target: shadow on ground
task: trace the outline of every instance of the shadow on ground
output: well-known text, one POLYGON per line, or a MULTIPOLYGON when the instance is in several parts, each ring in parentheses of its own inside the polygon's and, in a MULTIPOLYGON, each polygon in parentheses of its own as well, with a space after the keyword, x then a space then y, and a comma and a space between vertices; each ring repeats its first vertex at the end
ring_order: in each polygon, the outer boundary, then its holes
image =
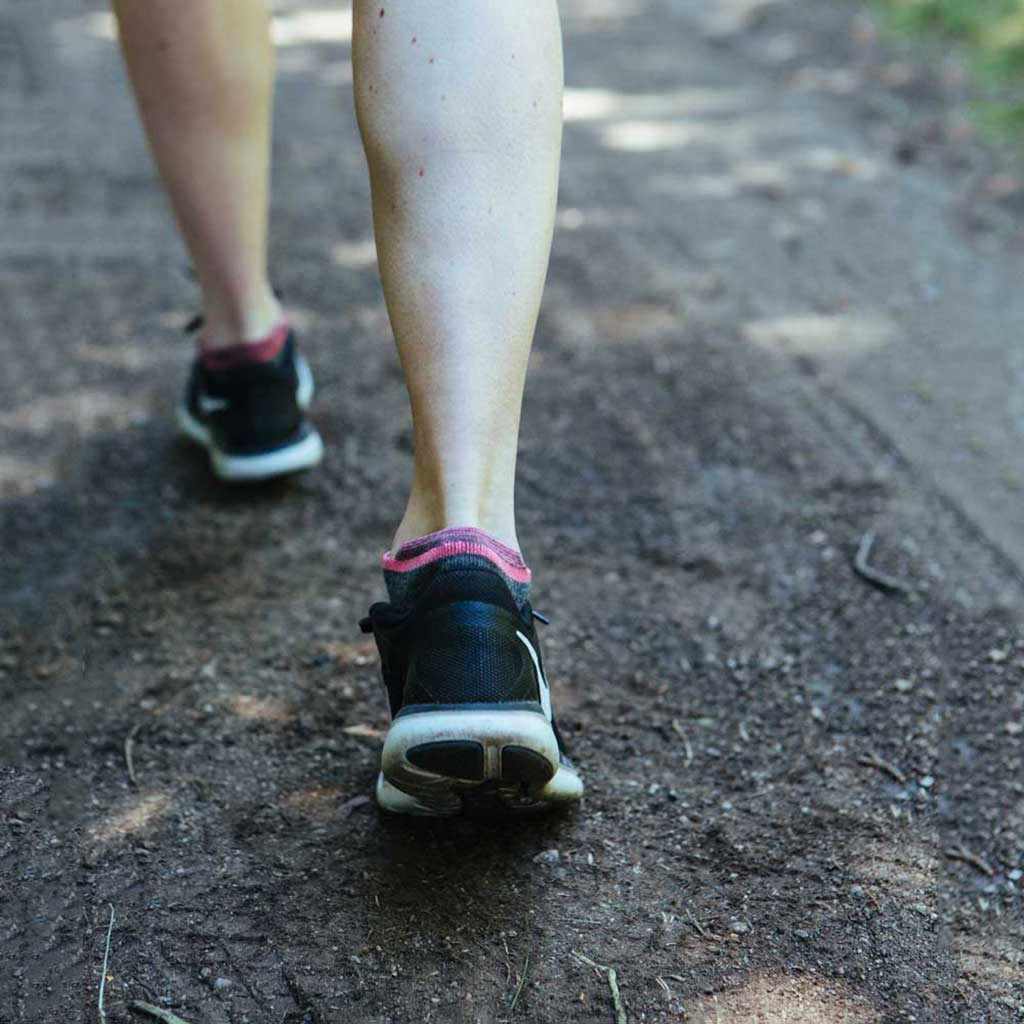
MULTIPOLYGON (((610 1021, 614 1010, 604 964, 615 967, 629 1021, 1015 1021, 1024 1002, 1019 885, 1022 853, 1020 581, 1000 546, 843 391, 843 380, 904 336, 891 327, 921 285, 898 259, 886 265, 866 225, 905 209, 910 243, 941 211, 942 164, 899 180, 830 76, 817 91, 798 84, 828 56, 799 3, 769 6, 753 20, 722 2, 708 24, 688 4, 566 3, 569 86, 561 213, 527 399, 520 479, 523 542, 537 572, 536 603, 554 619, 543 640, 563 723, 590 790, 577 815, 516 825, 385 820, 369 802, 386 715, 373 648, 354 625, 381 587, 375 564, 400 507, 410 458, 406 405, 372 265, 365 182, 353 124, 337 111, 349 76, 344 17, 292 4, 283 14, 275 269, 321 383, 316 417, 330 454, 316 474, 242 494, 211 482, 200 455, 172 437, 171 414, 187 356, 177 331, 194 304, 119 79, 105 15, 53 12, 54 64, 44 66, 32 38, 17 35, 2 102, 21 110, 1 162, 13 183, 1 201, 18 229, 0 244, 3 308, 10 310, 3 397, 2 519, 0 856, 10 887, 0 913, 0 1002, 17 1022, 93 1020, 109 905, 116 911, 105 1002, 111 1022, 135 1019, 127 1004, 145 998, 193 1022, 610 1021), (851 571, 851 556, 866 529, 879 533, 873 559, 911 585, 911 594, 882 593, 851 571), (105 110, 109 146, 85 146, 90 111, 105 110), (781 63, 755 57, 779 35, 801 44, 781 63), (832 222, 845 232, 844 268, 837 269, 832 222), (52 140, 65 127, 77 160, 52 140)), ((871 77, 868 52, 831 69, 871 77)), ((830 7, 826 28, 847 31, 846 14, 830 7)))

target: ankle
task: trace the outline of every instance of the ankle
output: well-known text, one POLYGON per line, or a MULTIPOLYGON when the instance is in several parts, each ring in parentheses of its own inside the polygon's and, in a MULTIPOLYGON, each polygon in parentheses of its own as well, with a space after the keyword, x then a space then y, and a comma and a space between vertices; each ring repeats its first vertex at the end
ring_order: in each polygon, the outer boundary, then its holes
POLYGON ((513 515, 501 516, 484 516, 467 511, 460 514, 448 513, 439 510, 433 514, 428 513, 419 505, 411 503, 393 538, 391 550, 395 553, 404 544, 453 528, 475 529, 481 531, 514 551, 520 551, 513 515))
POLYGON ((447 529, 457 527, 478 529, 510 548, 519 551, 514 505, 515 449, 510 453, 487 443, 470 446, 440 446, 424 443, 417 437, 412 486, 404 514, 393 540, 392 550, 396 551, 401 544, 447 529))
POLYGON ((204 296, 203 324, 199 339, 201 348, 208 352, 263 342, 285 320, 284 311, 268 285, 253 296, 233 302, 210 301, 204 296))

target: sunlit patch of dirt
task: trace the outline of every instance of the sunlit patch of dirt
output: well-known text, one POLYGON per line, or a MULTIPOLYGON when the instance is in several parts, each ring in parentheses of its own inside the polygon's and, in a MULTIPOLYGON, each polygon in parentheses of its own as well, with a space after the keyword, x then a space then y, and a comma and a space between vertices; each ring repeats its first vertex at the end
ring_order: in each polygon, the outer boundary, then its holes
POLYGON ((372 639, 351 641, 332 641, 324 645, 324 652, 330 657, 336 661, 339 667, 352 666, 362 667, 369 664, 375 652, 375 646, 372 639))
POLYGON ((285 701, 271 697, 259 697, 248 694, 240 694, 231 698, 227 703, 228 709, 241 718, 252 721, 269 722, 276 722, 280 723, 289 721, 295 717, 295 713, 292 707, 285 701))
POLYGON ((90 829, 90 836, 96 843, 107 843, 126 836, 135 835, 150 827, 168 812, 171 806, 171 798, 167 792, 153 792, 146 794, 132 795, 116 813, 106 817, 90 829))
POLYGON ((598 311, 595 317, 597 327, 604 335, 622 340, 640 339, 659 336, 668 331, 678 329, 679 315, 671 306, 663 303, 633 303, 621 306, 606 307, 598 311))
POLYGON ((80 390, 75 393, 35 399, 0 413, 0 428, 22 431, 33 437, 47 437, 58 428, 71 428, 83 439, 100 431, 118 429, 144 422, 148 419, 149 410, 141 405, 136 395, 126 397, 111 390, 93 388, 80 390))
POLYGON ((963 937, 956 945, 955 949, 961 972, 971 981, 996 985, 1011 982, 1019 985, 1024 984, 1024 951, 1005 939, 993 938, 986 939, 963 937))
POLYGON ((349 793, 338 786, 313 786, 288 794, 282 800, 282 804, 285 809, 307 818, 336 821, 339 813, 339 806, 349 793))
POLYGON ((851 865, 852 871, 859 879, 880 884, 881 888, 894 895, 909 899, 919 900, 935 892, 939 862, 934 852, 923 844, 892 843, 879 841, 874 841, 864 845, 851 865))
POLYGON ((756 976, 737 988, 705 997, 688 1007, 687 1019, 696 1024, 876 1024, 881 1018, 868 1002, 837 982, 802 978, 756 976))
POLYGON ((0 499, 9 498, 27 497, 39 491, 46 490, 54 485, 56 478, 55 460, 50 457, 30 460, 5 453, 0 455, 0 499))

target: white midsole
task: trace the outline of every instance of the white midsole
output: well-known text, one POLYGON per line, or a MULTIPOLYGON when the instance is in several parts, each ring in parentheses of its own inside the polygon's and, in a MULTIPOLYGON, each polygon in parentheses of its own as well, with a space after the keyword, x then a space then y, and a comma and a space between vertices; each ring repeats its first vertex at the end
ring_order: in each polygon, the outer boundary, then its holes
POLYGON ((416 713, 396 718, 386 739, 375 794, 380 808, 395 813, 449 817, 464 812, 464 798, 488 786, 509 813, 529 813, 577 802, 585 789, 577 771, 567 759, 560 757, 557 740, 545 716, 531 711, 494 709, 478 710, 463 709, 416 713), (484 778, 462 779, 422 769, 408 760, 407 753, 420 744, 463 739, 481 744, 484 752, 484 778), (502 755, 507 745, 527 748, 548 760, 553 774, 547 781, 524 788, 519 780, 502 778, 502 755))
POLYGON ((293 472, 312 467, 321 461, 323 454, 323 443, 318 433, 310 427, 310 431, 301 441, 280 450, 264 454, 244 456, 228 455, 215 448, 210 449, 211 464, 218 477, 226 481, 236 481, 257 480, 293 472))
POLYGON ((424 744, 454 740, 468 740, 480 743, 484 751, 484 779, 500 779, 502 749, 507 745, 523 746, 543 757, 550 763, 552 774, 557 771, 559 760, 558 743, 551 726, 543 715, 527 710, 489 710, 449 710, 424 712, 405 715, 395 720, 388 733, 382 754, 382 770, 385 777, 401 789, 403 780, 410 776, 428 778, 434 775, 409 763, 407 753, 411 748, 424 744))

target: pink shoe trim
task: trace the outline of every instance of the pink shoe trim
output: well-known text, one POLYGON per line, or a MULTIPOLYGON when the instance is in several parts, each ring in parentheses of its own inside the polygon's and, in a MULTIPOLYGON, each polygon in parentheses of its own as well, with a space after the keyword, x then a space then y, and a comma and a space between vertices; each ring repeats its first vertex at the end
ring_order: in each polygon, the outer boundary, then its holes
POLYGON ((482 530, 472 527, 454 527, 435 532, 402 544, 394 553, 388 551, 381 557, 384 570, 394 572, 408 572, 449 556, 469 554, 486 558, 514 581, 524 583, 531 582, 532 575, 519 552, 503 544, 482 530))
POLYGON ((268 361, 276 357, 283 347, 292 329, 286 320, 282 320, 265 338, 220 349, 206 349, 200 343, 200 359, 206 370, 217 371, 231 369, 241 366, 268 361))

